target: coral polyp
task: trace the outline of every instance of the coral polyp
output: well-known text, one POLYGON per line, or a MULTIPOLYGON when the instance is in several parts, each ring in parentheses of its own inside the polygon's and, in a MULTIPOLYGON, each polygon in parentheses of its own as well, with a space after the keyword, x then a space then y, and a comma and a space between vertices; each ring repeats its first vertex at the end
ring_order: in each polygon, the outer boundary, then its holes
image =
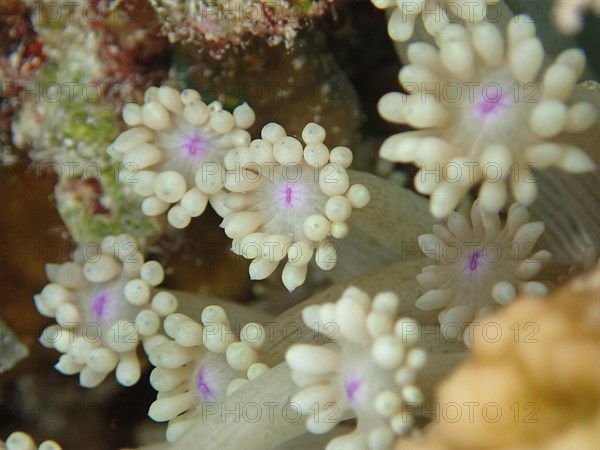
POLYGON ((0 440, 0 450, 62 450, 62 448, 59 444, 52 440, 47 440, 41 443, 38 448, 33 438, 29 434, 19 431, 10 434, 5 443, 0 440))
POLYGON ((208 105, 203 102, 197 91, 188 89, 181 92, 167 86, 149 88, 145 94, 145 102, 142 106, 128 103, 123 109, 123 119, 131 128, 120 134, 108 150, 110 154, 120 160, 123 166, 121 181, 130 185, 138 195, 146 197, 142 204, 142 211, 148 216, 156 216, 167 212, 168 221, 174 228, 185 228, 193 218, 203 213, 209 200, 222 191, 223 161, 227 152, 250 143, 250 135, 244 130, 254 124, 255 116, 253 110, 245 103, 239 106, 231 113, 223 109, 220 103, 215 101, 208 105))
POLYGON ((594 104, 583 101, 572 103, 570 98, 575 86, 585 67, 585 56, 580 50, 572 49, 562 52, 546 71, 541 73, 544 51, 533 23, 526 16, 517 16, 509 25, 505 39, 497 27, 489 23, 478 24, 470 31, 453 23, 440 32, 437 40, 439 49, 425 43, 413 43, 408 48, 409 64, 401 69, 399 76, 402 85, 411 95, 388 93, 379 101, 379 112, 387 121, 405 123, 421 130, 397 134, 387 139, 381 149, 380 156, 395 162, 413 162, 421 168, 415 179, 415 187, 421 193, 431 195, 430 211, 438 219, 447 216, 471 187, 482 181, 479 196, 482 208, 495 212, 504 206, 508 197, 507 182, 511 185, 512 193, 518 202, 529 206, 537 197, 537 185, 533 171, 554 165, 574 174, 593 170, 595 165, 591 158, 577 146, 564 143, 563 134, 584 131, 595 123, 597 112, 594 104))
POLYGON ((416 302, 416 306, 425 310, 444 309, 439 315, 442 334, 448 339, 463 338, 466 344, 470 344, 473 326, 469 326, 476 318, 491 313, 498 307, 512 301, 518 293, 543 296, 548 293, 546 285, 537 281, 528 281, 537 276, 552 255, 546 250, 534 251, 536 242, 544 231, 544 222, 529 222, 529 215, 526 206, 515 203, 509 209, 506 224, 502 226, 498 214, 483 210, 477 200, 471 209, 471 223, 459 213, 453 211, 449 216, 447 226, 435 225, 432 234, 420 235, 418 242, 422 252, 437 263, 424 268, 417 278, 424 292, 416 302))
POLYGON ((371 0, 375 7, 382 9, 388 8, 393 9, 388 22, 388 34, 395 41, 407 41, 412 37, 417 19, 421 15, 425 28, 430 34, 434 35, 440 31, 455 18, 471 23, 483 21, 486 16, 487 7, 498 2, 498 0, 477 0, 473 1, 465 0, 399 0, 395 1, 389 0, 371 0))
POLYGON ((582 29, 584 21, 584 14, 587 10, 591 10, 594 15, 600 15, 600 0, 555 0, 552 13, 554 21, 559 30, 566 34, 573 34, 578 33, 582 29))
POLYGON ((222 226, 233 241, 233 251, 253 261, 250 266, 251 279, 264 279, 272 273, 283 259, 288 258, 282 276, 283 282, 290 292, 304 283, 307 272, 307 265, 313 257, 320 268, 326 270, 333 268, 337 261, 336 250, 327 237, 344 238, 350 229, 347 223, 353 208, 362 208, 370 201, 370 194, 365 186, 357 184, 351 186, 347 169, 353 160, 352 152, 346 147, 338 146, 330 150, 323 143, 326 133, 322 127, 314 123, 307 124, 302 133, 303 144, 297 139, 287 135, 284 128, 273 122, 262 128, 261 139, 253 140, 249 146, 229 155, 225 162, 227 169, 225 187, 231 192, 224 197, 223 206, 233 210, 223 218, 222 226))
POLYGON ((421 391, 415 384, 418 371, 426 364, 426 352, 415 345, 421 340, 418 322, 409 318, 396 319, 400 302, 394 293, 380 293, 371 300, 367 294, 354 286, 345 290, 338 302, 307 306, 302 313, 305 324, 317 332, 334 329, 336 333, 332 338, 337 342, 339 349, 313 345, 294 345, 286 352, 286 360, 292 371, 292 378, 301 389, 292 398, 290 403, 309 416, 306 421, 307 428, 311 433, 322 434, 332 430, 351 410, 356 414, 357 428, 353 433, 335 438, 327 445, 327 449, 365 448, 372 449, 390 449, 398 435, 404 435, 410 431, 414 421, 409 408, 419 405, 423 400, 421 391))
POLYGON ((34 299, 38 311, 45 316, 55 318, 57 323, 45 329, 40 338, 42 344, 63 353, 55 367, 66 375, 79 374, 80 384, 85 387, 94 387, 101 383, 109 373, 116 369, 117 382, 125 386, 131 386, 140 379, 140 363, 136 351, 140 342, 149 347, 161 340, 162 318, 176 310, 178 301, 172 294, 165 292, 153 294, 152 289, 162 282, 164 275, 162 266, 156 261, 145 262, 131 236, 106 237, 100 245, 88 244, 79 247, 74 261, 47 265, 47 275, 51 282, 34 299))
POLYGON ((195 420, 209 410, 207 404, 221 403, 225 398, 250 380, 259 376, 269 368, 260 362, 258 353, 266 338, 265 328, 255 323, 247 323, 240 331, 238 340, 223 308, 219 306, 209 306, 203 310, 200 324, 184 314, 176 313, 168 316, 165 320, 165 331, 172 339, 158 345, 150 351, 150 362, 157 367, 151 372, 150 383, 158 392, 157 400, 151 405, 148 415, 157 422, 169 421, 166 440, 173 442, 193 424, 195 420))

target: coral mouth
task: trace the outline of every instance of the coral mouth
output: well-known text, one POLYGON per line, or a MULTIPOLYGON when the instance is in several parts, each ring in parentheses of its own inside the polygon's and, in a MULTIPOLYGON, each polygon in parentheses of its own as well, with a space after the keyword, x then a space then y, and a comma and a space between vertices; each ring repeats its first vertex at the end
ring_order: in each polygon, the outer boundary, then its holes
POLYGON ((357 399, 357 397, 363 383, 361 379, 358 375, 354 374, 347 377, 345 383, 345 393, 350 403, 353 404, 357 399))
POLYGON ((196 379, 196 385, 197 391, 204 401, 215 401, 214 395, 213 391, 209 385, 210 384, 208 378, 209 378, 208 369, 206 366, 200 366, 196 379))
POLYGON ((196 134, 195 135, 186 137, 186 138, 181 145, 181 149, 184 156, 189 159, 200 159, 206 156, 208 149, 207 140, 200 135, 196 134))

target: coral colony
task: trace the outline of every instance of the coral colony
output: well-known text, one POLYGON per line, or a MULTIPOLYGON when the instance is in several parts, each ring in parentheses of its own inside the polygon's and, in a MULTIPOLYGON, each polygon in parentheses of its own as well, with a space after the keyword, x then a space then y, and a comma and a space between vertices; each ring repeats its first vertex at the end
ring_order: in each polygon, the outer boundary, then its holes
MULTIPOLYGON (((306 107, 306 117, 288 117, 284 102, 267 114, 257 104, 204 94, 186 69, 204 51, 235 76, 234 58, 252 61, 254 48, 304 48, 320 15, 339 20, 333 0, 250 2, 178 0, 139 2, 74 2, 72 17, 57 25, 29 1, 1 17, 9 56, 0 58, 0 82, 20 83, 0 109, 0 132, 11 131, 14 148, 1 144, 4 167, 28 156, 37 163, 75 169, 58 175, 54 199, 67 233, 76 244, 70 259, 45 265, 49 282, 32 300, 39 314, 55 322, 44 327, 38 343, 54 352, 57 372, 78 376, 78 391, 120 396, 126 388, 155 390, 144 423, 131 423, 130 448, 307 448, 383 450, 421 448, 533 448, 595 448, 600 440, 600 265, 597 228, 574 235, 574 224, 598 221, 598 207, 585 186, 600 188, 597 167, 599 84, 577 82, 590 76, 583 49, 546 50, 543 30, 573 35, 583 29, 589 14, 600 14, 598 0, 554 0, 547 11, 552 23, 536 28, 536 16, 510 10, 503 0, 372 0, 371 13, 388 10, 387 33, 403 63, 398 75, 401 89, 378 98, 377 110, 390 131, 378 141, 357 141, 344 122, 321 116, 321 105, 306 107), (174 290, 170 280, 182 267, 165 257, 168 248, 186 256, 205 243, 203 235, 220 236, 238 265, 227 266, 224 285, 250 279, 255 299, 217 299, 205 285, 189 284, 194 294, 174 290), (83 91, 75 91, 70 101, 53 102, 46 96, 19 102, 18 92, 58 79, 76 83, 98 83, 99 95, 91 102, 83 91), (450 401, 500 404, 503 421, 445 421, 443 404, 450 401), (510 407, 524 399, 542 410, 536 425, 524 431, 521 421, 506 422, 510 407), (368 145, 405 180, 416 171, 410 186, 398 186, 393 176, 375 181, 368 145), (585 251, 577 257, 545 248, 544 231, 551 229, 585 251), (232 421, 216 411, 246 411, 248 405, 272 405, 254 421, 243 415, 232 421), (390 254, 400 241, 403 251, 393 265, 363 250, 384 244, 390 254), (558 168, 571 177, 565 195, 546 182, 558 168), (111 102, 108 93, 130 82, 136 86, 131 95, 111 102), (586 203, 590 218, 571 215, 570 202, 586 203), (553 190, 552 204, 536 214, 543 189, 553 190), (371 225, 380 219, 399 224, 397 235, 371 225), (539 333, 531 347, 523 343, 531 326, 539 333), (148 27, 122 20, 135 12, 148 27), (384 191, 397 192, 397 211, 384 191), (93 4, 99 15, 91 22, 86 15, 93 4), (91 164, 99 170, 96 177, 84 169, 91 164), (400 235, 405 223, 415 236, 400 235), (403 250, 412 244, 418 255, 403 250)), ((54 429, 44 425, 31 435, 2 428, 1 450, 60 450, 62 446, 44 436, 54 429)), ((31 352, 1 319, 0 371, 14 371, 31 352)), ((220 263, 205 253, 193 256, 200 272, 220 263)), ((63 431, 52 437, 66 447, 73 439, 63 431)), ((304 63, 297 57, 289 63, 301 78, 304 63)), ((323 76, 332 68, 323 63, 323 76)))

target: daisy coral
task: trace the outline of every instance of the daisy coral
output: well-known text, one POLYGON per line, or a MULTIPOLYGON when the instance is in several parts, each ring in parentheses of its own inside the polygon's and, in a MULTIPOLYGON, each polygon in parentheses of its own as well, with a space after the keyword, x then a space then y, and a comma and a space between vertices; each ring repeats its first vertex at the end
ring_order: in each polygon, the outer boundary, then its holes
POLYGON ((224 110, 219 102, 205 104, 197 91, 189 89, 180 92, 167 86, 151 87, 146 91, 144 105, 128 104, 123 108, 123 119, 130 128, 118 136, 107 151, 122 162, 121 182, 132 185, 134 191, 145 198, 142 204, 142 210, 146 215, 156 216, 167 212, 168 223, 177 228, 185 228, 193 217, 199 216, 205 209, 208 201, 219 194, 223 188, 223 161, 228 151, 250 144, 250 136, 246 129, 254 123, 255 117, 253 110, 245 103, 234 109, 233 113, 224 110))
POLYGON ((543 250, 534 252, 535 245, 544 230, 544 222, 529 222, 529 215, 526 207, 516 203, 509 208, 505 226, 501 225, 499 214, 484 210, 476 200, 471 211, 471 221, 455 211, 450 214, 446 227, 437 224, 433 228, 434 234, 422 234, 418 240, 419 246, 425 255, 436 263, 427 267, 416 277, 424 292, 415 304, 422 310, 444 309, 438 315, 442 334, 452 340, 462 337, 467 344, 471 343, 472 326, 467 326, 477 318, 492 312, 499 306, 511 302, 519 291, 526 294, 545 295, 548 289, 543 283, 530 280, 538 274, 551 257, 550 252, 543 250))
POLYGON ((388 8, 393 9, 388 22, 388 34, 394 41, 407 41, 412 37, 417 17, 421 16, 426 30, 433 36, 450 23, 451 19, 457 18, 466 22, 479 22, 485 19, 488 5, 497 4, 498 0, 398 0, 371 0, 375 7, 382 9, 388 8))
POLYGON ((349 232, 348 221, 353 208, 361 208, 367 205, 370 199, 369 190, 362 184, 351 185, 347 170, 353 159, 352 152, 347 147, 339 146, 329 150, 324 143, 326 132, 322 127, 314 123, 307 124, 302 133, 303 144, 300 140, 287 135, 284 128, 274 122, 263 126, 260 139, 253 140, 249 146, 229 155, 225 162, 228 169, 224 186, 231 192, 224 199, 223 205, 233 211, 224 217, 222 224, 226 234, 234 240, 233 251, 253 261, 250 265, 250 275, 252 279, 264 279, 272 273, 283 259, 287 258, 282 277, 284 285, 291 291, 304 283, 307 272, 307 265, 314 256, 317 264, 322 270, 330 270, 337 263, 337 251, 327 237, 344 238, 349 232))
POLYGON ((172 442, 188 429, 204 412, 203 406, 209 403, 219 403, 247 382, 259 376, 269 368, 260 362, 258 353, 266 338, 265 328, 256 323, 247 323, 240 331, 238 340, 222 306, 209 306, 203 310, 201 317, 202 325, 184 314, 177 313, 169 315, 165 320, 165 331, 172 339, 154 347, 150 352, 150 362, 157 367, 151 373, 150 382, 158 392, 157 400, 151 405, 148 415, 157 422, 169 421, 166 440, 172 442))
POLYGON ((80 384, 85 387, 94 387, 101 383, 109 373, 116 369, 117 382, 125 386, 131 386, 140 379, 140 363, 136 351, 140 340, 148 348, 165 337, 161 335, 162 318, 176 310, 178 300, 169 292, 159 292, 153 295, 153 289, 162 282, 164 275, 163 267, 156 261, 145 262, 134 241, 129 235, 105 238, 100 245, 94 244, 83 245, 78 249, 75 260, 58 265, 47 264, 47 274, 51 282, 34 299, 36 307, 42 315, 56 319, 57 323, 45 329, 40 338, 42 344, 63 353, 55 367, 66 375, 79 374, 80 384))
POLYGON ((19 431, 11 433, 5 442, 0 440, 0 450, 62 450, 62 448, 59 444, 52 440, 47 440, 41 443, 38 447, 33 439, 29 434, 19 431))
POLYGON ((380 293, 371 300, 367 294, 354 286, 345 290, 338 302, 307 306, 302 313, 303 319, 307 326, 318 332, 334 329, 337 348, 302 344, 294 345, 286 352, 286 360, 292 371, 292 378, 301 389, 291 398, 291 404, 308 417, 306 421, 307 428, 311 433, 324 434, 336 426, 351 410, 356 414, 357 426, 354 432, 334 439, 327 445, 326 449, 366 448, 371 449, 390 449, 397 436, 405 434, 412 428, 413 420, 408 405, 416 406, 423 401, 422 393, 415 383, 417 373, 426 363, 426 351, 415 346, 421 338, 418 324, 414 319, 404 318, 396 319, 399 303, 397 296, 392 293, 380 293))
POLYGON ((584 19, 584 14, 586 10, 590 10, 596 15, 600 15, 600 0, 555 0, 552 13, 554 22, 559 30, 566 34, 574 34, 582 30, 584 19))
POLYGON ((563 143, 561 133, 583 132, 595 123, 597 111, 593 104, 583 101, 571 104, 570 98, 576 82, 584 70, 585 58, 582 51, 575 49, 565 50, 542 74, 540 70, 544 57, 543 47, 536 35, 535 25, 525 16, 517 16, 509 24, 505 39, 495 25, 485 22, 475 26, 470 30, 453 23, 441 31, 437 38, 438 48, 425 43, 413 43, 408 48, 409 64, 401 69, 399 76, 402 85, 411 95, 388 93, 379 102, 379 112, 387 120, 397 123, 405 123, 421 130, 397 134, 387 139, 381 148, 380 157, 397 162, 412 162, 421 167, 415 178, 415 187, 421 193, 431 195, 430 210, 438 219, 447 216, 471 187, 482 181, 479 196, 482 208, 495 212, 504 206, 508 198, 507 183, 511 185, 512 193, 518 202, 529 206, 537 197, 537 184, 532 171, 554 165, 572 173, 592 171, 596 167, 591 158, 576 146, 563 143))

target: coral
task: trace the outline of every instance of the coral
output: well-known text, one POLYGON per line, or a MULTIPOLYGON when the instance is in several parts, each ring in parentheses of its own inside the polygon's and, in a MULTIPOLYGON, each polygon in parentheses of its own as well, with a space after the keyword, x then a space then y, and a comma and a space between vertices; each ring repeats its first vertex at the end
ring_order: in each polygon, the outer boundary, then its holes
MULTIPOLYGON (((585 70, 583 51, 566 50, 541 70, 547 58, 530 19, 509 13, 524 2, 484 0, 380 0, 336 3, 332 0, 81 0, 23 0, 27 9, 0 17, 0 78, 0 157, 10 161, 10 130, 25 155, 1 177, 0 258, 10 270, 0 270, 0 327, 10 338, 0 344, 0 370, 6 370, 20 354, 3 352, 20 337, 31 356, 1 378, 0 429, 27 429, 37 440, 51 429, 68 448, 364 448, 389 450, 400 437, 405 447, 494 448, 592 447, 599 439, 600 268, 567 287, 560 302, 546 292, 554 286, 539 281, 581 262, 584 247, 600 243, 598 174, 570 175, 595 169, 599 157, 581 152, 598 141, 596 91, 574 85, 585 70), (416 169, 396 162, 416 163, 418 194, 372 173, 378 147, 391 133, 400 133, 383 144, 381 172, 395 171, 402 183, 412 181, 416 169), (410 56, 400 74, 401 88, 380 100, 379 111, 391 124, 374 117, 375 103, 394 81, 397 54, 405 53, 410 56), (398 41, 422 37, 434 44, 387 42, 385 16, 370 4, 389 9, 389 34, 398 41), (166 272, 159 262, 144 260, 150 248, 169 269, 168 288, 195 292, 158 291, 166 272), (451 211, 471 207, 472 193, 484 181, 468 218, 451 211), (295 33, 331 10, 315 30, 295 33), (63 223, 79 246, 69 258, 70 245, 63 223), (502 9, 502 29, 489 16, 502 9), (442 379, 458 364, 457 378, 442 379), (45 286, 33 302, 21 301, 45 286), (323 269, 308 276, 310 262, 323 269), (459 421, 446 414, 459 407, 459 421), (439 402, 430 400, 441 384, 439 402), (449 215, 444 226, 431 224, 449 215)), ((550 41, 549 54, 558 54, 560 43, 550 41)), ((591 251, 584 254, 584 270, 592 262, 591 251)), ((14 4, 17 0, 0 0, 0 9, 14 4)), ((24 436, 18 446, 35 448, 24 436)), ((589 49, 588 32, 578 37, 589 49)))
POLYGON ((185 228, 190 222, 192 217, 196 217, 204 211, 208 201, 216 198, 223 189, 223 172, 222 163, 228 151, 250 143, 250 135, 245 129, 251 126, 255 119, 253 110, 246 104, 240 105, 231 113, 223 109, 218 101, 206 106, 197 91, 188 89, 181 92, 167 86, 149 88, 146 92, 144 105, 128 104, 123 108, 123 119, 130 128, 121 134, 107 150, 110 154, 121 161, 124 171, 121 176, 122 182, 131 185, 138 195, 146 197, 141 205, 143 213, 150 216, 157 216, 168 210, 167 217, 170 224, 177 228, 185 228))
POLYGON ((212 1, 194 0, 150 0, 162 23, 162 30, 171 42, 193 42, 207 45, 213 58, 221 58, 227 49, 237 46, 244 46, 252 35, 262 36, 271 46, 283 42, 287 48, 292 47, 298 30, 313 19, 325 13, 333 0, 301 0, 283 1, 249 0, 241 2, 233 0, 216 0, 212 1))
POLYGON ((320 333, 333 329, 335 334, 331 336, 339 346, 338 350, 324 346, 300 344, 291 346, 286 355, 286 360, 292 371, 292 378, 301 389, 292 397, 291 402, 302 413, 309 416, 306 421, 307 429, 313 433, 322 434, 331 430, 351 409, 357 416, 357 427, 354 432, 334 439, 327 445, 327 449, 350 448, 391 449, 396 435, 406 434, 411 428, 414 420, 408 406, 417 407, 423 400, 421 391, 415 384, 416 374, 426 363, 426 351, 415 346, 420 339, 419 325, 414 319, 402 318, 395 320, 399 303, 397 296, 392 293, 379 293, 372 301, 366 293, 355 287, 350 287, 343 292, 342 296, 337 302, 308 306, 301 312, 306 325, 320 333))
POLYGON ((425 430, 422 441, 399 440, 396 448, 436 449, 525 448, 548 449, 596 449, 600 440, 600 319, 600 268, 542 299, 525 296, 483 321, 469 356, 440 386, 437 393, 438 414, 425 430), (438 415, 448 405, 459 405, 460 416, 451 413, 438 415), (473 409, 469 413, 467 405, 472 405, 473 409))
POLYGON ((545 285, 536 281, 529 281, 538 274, 551 257, 549 251, 541 250, 534 253, 534 246, 544 230, 544 222, 529 222, 529 215, 526 207, 515 202, 509 209, 506 224, 502 227, 498 214, 485 211, 476 200, 471 211, 471 224, 460 213, 452 212, 448 219, 447 228, 441 225, 434 225, 432 234, 421 235, 418 242, 422 252, 437 263, 424 268, 417 278, 424 292, 415 303, 418 308, 426 310, 444 309, 439 315, 442 334, 448 339, 456 339, 462 335, 466 344, 471 344, 473 326, 468 325, 477 318, 493 312, 498 306, 513 301, 518 291, 530 294, 544 295, 548 292, 545 285))
POLYGON ((352 152, 346 147, 339 146, 329 150, 323 143, 326 133, 322 127, 314 123, 307 124, 302 133, 303 144, 297 139, 287 135, 284 128, 274 122, 264 126, 261 132, 262 139, 253 140, 248 148, 240 148, 229 154, 225 161, 227 172, 224 185, 231 193, 223 198, 223 206, 234 211, 225 215, 221 225, 227 235, 234 240, 232 250, 236 253, 253 260, 249 268, 251 279, 264 279, 274 271, 282 260, 288 257, 282 276, 283 282, 290 292, 305 282, 307 266, 314 254, 317 265, 324 270, 329 270, 335 266, 337 259, 336 248, 326 239, 330 235, 336 238, 344 238, 349 232, 347 221, 353 209, 366 206, 371 198, 367 188, 359 184, 350 185, 349 176, 346 168, 352 163, 352 152))
POLYGON ((380 152, 381 157, 399 162, 413 162, 421 168, 415 179, 415 188, 422 193, 431 195, 430 211, 438 218, 447 216, 471 187, 483 179, 479 194, 482 208, 495 212, 505 205, 508 196, 506 184, 510 180, 513 195, 521 204, 530 205, 537 197, 537 185, 532 171, 554 165, 573 173, 589 172, 596 167, 589 156, 576 146, 563 143, 561 133, 581 132, 593 125, 596 119, 596 107, 584 101, 570 105, 569 100, 575 83, 585 67, 584 53, 574 48, 562 52, 543 74, 538 76, 545 55, 534 25, 526 16, 518 16, 509 24, 505 41, 498 28, 490 23, 480 23, 469 31, 457 24, 448 25, 438 36, 439 50, 427 43, 413 43, 408 48, 409 64, 400 71, 400 82, 412 95, 388 93, 379 101, 379 112, 386 120, 426 129, 394 135, 385 141, 380 152))
POLYGON ((474 1, 462 0, 455 1, 445 0, 399 0, 395 2, 391 0, 371 0, 374 6, 381 9, 393 9, 388 22, 388 34, 394 41, 407 41, 412 37, 417 17, 421 15, 426 31, 432 35, 437 34, 450 23, 451 19, 456 18, 470 23, 483 21, 486 16, 487 7, 498 2, 498 0, 478 0, 474 1))
POLYGON ((166 337, 161 335, 162 318, 176 310, 178 301, 171 293, 159 292, 152 297, 152 289, 162 282, 164 275, 162 266, 156 261, 145 262, 132 238, 126 235, 115 237, 109 236, 99 245, 91 242, 78 247, 74 261, 59 265, 47 264, 47 274, 50 282, 34 299, 36 307, 42 315, 56 319, 57 323, 45 329, 40 338, 41 344, 63 353, 55 367, 61 372, 68 375, 79 373, 80 384, 85 387, 94 387, 101 383, 110 372, 116 369, 117 382, 125 386, 131 386, 140 379, 140 362, 136 353, 139 342, 143 342, 146 351, 166 337))
POLYGON ((41 443, 38 447, 31 436, 23 432, 17 431, 10 434, 5 443, 0 440, 0 450, 62 450, 62 447, 56 442, 51 440, 47 440, 41 443))
POLYGON ((555 0, 552 13, 554 22, 558 29, 565 34, 575 34, 582 30, 584 20, 583 15, 586 10, 591 10, 596 15, 600 15, 600 0, 555 0))
POLYGON ((150 383, 158 392, 157 400, 151 405, 148 415, 155 421, 169 421, 167 432, 167 441, 173 442, 191 426, 195 419, 205 413, 206 403, 220 403, 229 395, 249 381, 259 376, 269 368, 260 362, 258 353, 266 338, 265 328, 256 323, 247 323, 240 331, 240 339, 238 340, 223 308, 219 306, 209 306, 204 309, 201 316, 202 325, 185 315, 178 313, 169 315, 165 320, 165 331, 172 339, 154 347, 150 352, 150 362, 157 367, 151 372, 150 383))

